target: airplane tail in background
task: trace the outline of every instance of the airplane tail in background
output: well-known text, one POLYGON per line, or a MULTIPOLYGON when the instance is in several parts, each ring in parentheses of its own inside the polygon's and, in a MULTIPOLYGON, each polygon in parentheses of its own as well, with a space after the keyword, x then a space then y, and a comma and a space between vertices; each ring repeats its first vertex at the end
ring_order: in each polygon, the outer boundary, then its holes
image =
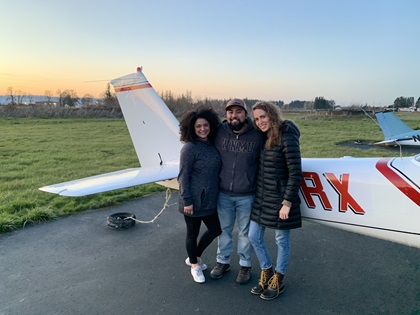
POLYGON ((385 136, 385 140, 394 139, 398 135, 403 134, 414 131, 396 116, 391 112, 379 112, 375 114, 379 124, 385 136))
POLYGON ((385 138, 385 140, 374 144, 385 145, 394 144, 414 146, 420 146, 420 131, 414 130, 408 126, 395 115, 392 112, 386 111, 384 112, 379 112, 375 114, 379 125, 381 128, 385 138))

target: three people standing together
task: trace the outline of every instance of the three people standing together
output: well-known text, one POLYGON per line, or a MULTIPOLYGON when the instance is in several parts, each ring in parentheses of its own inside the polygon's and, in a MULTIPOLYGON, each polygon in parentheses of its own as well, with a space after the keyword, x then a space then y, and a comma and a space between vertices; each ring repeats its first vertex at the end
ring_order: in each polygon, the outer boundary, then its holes
MULTIPOLYGON (((218 167, 213 168, 213 175, 209 174, 210 164, 196 170, 195 176, 202 178, 208 184, 217 182, 219 191, 217 197, 211 196, 211 211, 203 211, 201 205, 193 205, 190 213, 191 202, 188 198, 189 193, 185 194, 185 187, 188 187, 187 181, 193 182, 192 173, 187 176, 185 164, 193 164, 193 159, 185 158, 185 145, 181 152, 181 162, 179 179, 180 187, 180 211, 187 217, 199 213, 208 230, 203 234, 198 246, 199 250, 192 251, 189 239, 197 239, 200 225, 196 224, 196 234, 188 231, 193 229, 187 225, 187 247, 188 257, 186 263, 192 265, 191 272, 196 282, 204 282, 204 275, 194 277, 195 270, 208 268, 199 258, 204 250, 219 233, 216 264, 210 274, 212 279, 220 279, 230 268, 233 245, 233 232, 236 221, 238 232, 237 250, 240 268, 236 280, 239 284, 247 284, 250 279, 252 248, 254 248, 262 270, 258 285, 252 288, 251 293, 258 294, 265 300, 273 299, 281 293, 284 287, 283 281, 290 255, 290 229, 300 227, 301 223, 298 192, 301 178, 301 166, 299 146, 299 131, 292 122, 282 120, 278 107, 268 102, 258 102, 253 108, 255 127, 248 115, 247 107, 242 99, 232 99, 226 105, 226 120, 218 126, 207 121, 210 128, 209 135, 205 141, 215 142, 212 151, 216 148, 220 158, 218 167), (264 240, 264 232, 266 227, 275 229, 278 250, 277 261, 274 271, 264 240), (217 214, 219 221, 204 219, 209 214, 217 214), (201 241, 207 232, 206 241, 201 241), (216 201, 217 211, 213 208, 216 201)), ((194 186, 199 197, 208 196, 203 182, 200 187, 194 186)), ((207 152, 196 146, 196 157, 200 155, 207 156, 207 152)), ((181 122, 181 140, 188 144, 187 139, 183 135, 184 118, 181 122)), ((190 128, 189 133, 198 132, 197 128, 190 128)), ((198 115, 198 111, 186 115, 198 115)), ((194 139, 202 139, 197 133, 194 139)))

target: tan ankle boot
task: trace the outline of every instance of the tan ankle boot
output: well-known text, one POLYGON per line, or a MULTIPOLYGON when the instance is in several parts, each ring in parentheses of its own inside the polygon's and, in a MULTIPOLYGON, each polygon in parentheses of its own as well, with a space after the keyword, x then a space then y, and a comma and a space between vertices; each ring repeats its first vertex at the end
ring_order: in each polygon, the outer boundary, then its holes
POLYGON ((284 291, 284 275, 276 271, 269 281, 268 282, 268 286, 266 290, 260 295, 261 298, 265 300, 271 300, 275 298, 281 293, 284 291))
POLYGON ((251 289, 251 293, 254 294, 258 295, 264 292, 267 288, 269 279, 273 276, 274 272, 272 267, 268 269, 262 269, 261 272, 260 278, 258 284, 251 289))

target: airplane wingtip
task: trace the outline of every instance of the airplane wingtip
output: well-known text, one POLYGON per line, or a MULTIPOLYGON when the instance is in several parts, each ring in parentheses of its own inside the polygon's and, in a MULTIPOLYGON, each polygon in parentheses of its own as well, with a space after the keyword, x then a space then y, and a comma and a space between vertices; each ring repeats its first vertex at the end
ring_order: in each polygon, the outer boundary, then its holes
POLYGON ((44 192, 46 192, 51 193, 59 195, 61 195, 68 189, 62 189, 56 188, 52 186, 44 186, 37 189, 44 192))

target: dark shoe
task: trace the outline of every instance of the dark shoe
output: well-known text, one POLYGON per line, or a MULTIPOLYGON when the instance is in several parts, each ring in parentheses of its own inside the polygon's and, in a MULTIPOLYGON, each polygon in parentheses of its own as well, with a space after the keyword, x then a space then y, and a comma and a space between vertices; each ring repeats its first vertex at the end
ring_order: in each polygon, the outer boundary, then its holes
POLYGON ((241 266, 238 274, 236 280, 237 283, 242 284, 247 284, 250 280, 251 272, 250 274, 251 268, 252 267, 245 267, 241 266))
POLYGON ((217 262, 215 266, 210 273, 210 277, 213 279, 220 279, 223 275, 225 273, 230 270, 230 264, 224 264, 217 262))
POLYGON ((267 288, 269 279, 273 276, 273 269, 272 267, 268 269, 262 269, 261 272, 260 278, 258 284, 251 289, 251 293, 254 294, 259 295, 263 293, 267 288))
POLYGON ((265 300, 270 300, 275 299, 278 295, 284 291, 284 281, 283 283, 284 276, 283 274, 276 272, 275 272, 268 282, 268 286, 266 290, 260 295, 261 298, 265 300))

